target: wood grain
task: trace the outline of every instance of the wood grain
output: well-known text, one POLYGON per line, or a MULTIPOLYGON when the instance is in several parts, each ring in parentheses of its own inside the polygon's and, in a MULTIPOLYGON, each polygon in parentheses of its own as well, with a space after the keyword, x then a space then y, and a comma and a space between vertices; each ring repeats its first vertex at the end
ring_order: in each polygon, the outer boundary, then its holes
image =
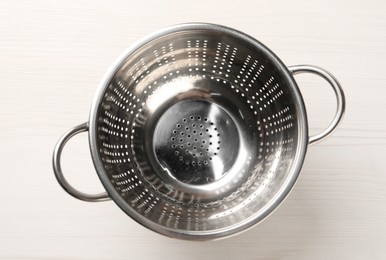
MULTIPOLYGON (((0 259, 261 259, 386 259, 386 172, 383 164, 386 153, 386 85, 386 1, 276 1, 147 1, 90 1, 33 1, 0 1, 0 173, 0 259), (73 126, 88 120, 89 109, 99 81, 111 62, 126 48, 140 38, 153 31, 169 25, 190 21, 199 21, 223 24, 243 31, 255 37, 272 49, 287 65, 304 64, 315 64, 330 70, 340 81, 346 93, 347 109, 344 121, 332 137, 320 144, 310 147, 300 179, 287 200, 264 222, 242 234, 225 240, 199 243, 173 240, 153 233, 131 220, 112 202, 92 204, 78 201, 64 193, 56 182, 51 168, 51 156, 54 145, 62 133, 73 126)), ((70 181, 83 190, 92 192, 102 190, 91 163, 86 134, 73 139, 64 152, 63 165, 70 181)), ((297 76, 307 106, 311 133, 317 133, 331 120, 335 107, 333 92, 323 82, 311 77, 297 76)))

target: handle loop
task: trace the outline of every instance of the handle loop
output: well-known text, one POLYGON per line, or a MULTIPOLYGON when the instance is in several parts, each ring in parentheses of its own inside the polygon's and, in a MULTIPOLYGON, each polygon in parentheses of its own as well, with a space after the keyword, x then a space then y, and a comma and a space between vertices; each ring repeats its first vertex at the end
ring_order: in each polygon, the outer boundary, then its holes
POLYGON ((288 67, 289 71, 294 75, 301 73, 311 73, 319 76, 326 80, 330 85, 333 89, 335 93, 337 101, 337 109, 334 118, 330 124, 325 130, 318 134, 309 137, 309 145, 314 144, 321 141, 333 133, 333 132, 342 120, 345 109, 346 104, 345 103, 345 98, 343 90, 341 86, 335 77, 330 73, 324 69, 316 66, 308 65, 299 65, 293 66, 288 67))
POLYGON ((56 145, 53 154, 53 167, 56 178, 59 183, 64 190, 71 195, 76 198, 80 200, 91 202, 96 202, 105 201, 110 199, 107 193, 105 192, 97 194, 90 194, 84 193, 76 189, 69 184, 65 178, 62 171, 61 166, 61 154, 64 147, 68 140, 77 134, 88 131, 89 127, 88 122, 79 125, 74 127, 67 131, 60 139, 56 145))

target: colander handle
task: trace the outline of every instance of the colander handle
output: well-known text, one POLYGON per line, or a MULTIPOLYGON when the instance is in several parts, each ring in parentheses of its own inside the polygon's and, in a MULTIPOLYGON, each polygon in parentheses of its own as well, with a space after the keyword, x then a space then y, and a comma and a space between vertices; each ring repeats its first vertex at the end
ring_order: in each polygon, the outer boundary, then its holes
POLYGON ((62 171, 61 166, 61 154, 64 147, 68 140, 77 134, 88 131, 89 127, 89 123, 84 123, 72 128, 65 133, 60 139, 56 145, 53 154, 53 167, 56 178, 59 183, 64 190, 71 195, 76 198, 80 200, 91 202, 96 202, 105 201, 110 199, 107 193, 105 192, 97 194, 90 194, 84 193, 76 189, 69 184, 65 178, 62 171))
POLYGON ((335 115, 331 123, 325 130, 318 134, 309 137, 309 144, 314 144, 321 141, 327 137, 332 133, 342 120, 345 109, 345 98, 343 90, 341 86, 335 77, 331 73, 324 69, 316 66, 310 65, 299 65, 293 66, 288 67, 289 71, 294 75, 301 73, 311 73, 319 76, 326 80, 330 85, 333 89, 335 93, 337 101, 337 107, 335 115))

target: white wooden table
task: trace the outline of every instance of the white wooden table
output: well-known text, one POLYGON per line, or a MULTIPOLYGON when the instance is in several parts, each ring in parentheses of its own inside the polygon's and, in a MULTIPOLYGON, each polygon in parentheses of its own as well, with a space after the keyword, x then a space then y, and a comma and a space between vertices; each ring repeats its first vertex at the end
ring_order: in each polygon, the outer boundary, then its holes
MULTIPOLYGON (((5 0, 0 3, 0 259, 386 259, 386 171, 384 166, 386 155, 386 1, 306 1, 171 1, 90 1, 35 1, 5 0), (175 23, 198 21, 223 24, 250 34, 271 48, 287 65, 304 64, 315 64, 330 70, 340 81, 346 93, 347 109, 344 121, 334 135, 324 142, 309 148, 300 179, 286 201, 268 218, 257 226, 235 237, 213 242, 191 242, 174 240, 154 233, 137 224, 122 212, 113 202, 87 203, 72 198, 61 189, 54 178, 51 163, 52 150, 60 135, 69 128, 88 120, 88 112, 99 81, 108 67, 121 52, 136 40, 158 29, 175 23)), ((63 156, 63 167, 70 181, 81 190, 92 192, 100 191, 102 187, 94 171, 88 149, 87 134, 76 136, 67 146, 63 156)), ((297 76, 307 106, 311 133, 316 133, 329 123, 335 111, 334 94, 323 81, 310 76, 297 76)))

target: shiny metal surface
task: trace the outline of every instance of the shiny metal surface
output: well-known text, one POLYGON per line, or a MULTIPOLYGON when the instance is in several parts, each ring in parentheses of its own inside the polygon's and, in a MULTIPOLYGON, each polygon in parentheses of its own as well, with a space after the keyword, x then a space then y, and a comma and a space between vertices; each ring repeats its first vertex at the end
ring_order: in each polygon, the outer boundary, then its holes
POLYGON ((241 232, 262 220, 280 204, 292 188, 299 174, 308 144, 308 128, 304 103, 292 74, 272 52, 256 40, 236 30, 212 24, 183 24, 164 29, 138 42, 121 56, 103 78, 91 109, 89 135, 90 147, 96 170, 109 195, 120 208, 139 223, 161 234, 181 239, 202 240, 221 238, 241 232))
POLYGON ((237 126, 235 125, 234 121, 225 110, 214 103, 199 99, 195 100, 189 99, 178 103, 170 107, 161 117, 158 121, 153 136, 153 149, 157 160, 154 164, 160 166, 160 172, 165 172, 170 177, 176 180, 195 187, 195 185, 207 185, 218 181, 226 175, 230 171, 239 155, 240 143, 237 126))
MULTIPOLYGON (((308 141, 307 126, 304 105, 295 82, 286 67, 265 47, 253 39, 234 30, 219 26, 203 24, 189 24, 173 27, 157 33, 140 42, 126 52, 117 62, 102 82, 98 95, 94 101, 90 119, 90 140, 94 162, 108 193, 125 212, 138 222, 158 232, 169 236, 197 240, 219 238, 239 232, 258 222, 270 213, 284 198, 296 180, 302 164, 308 141), (194 147, 173 147, 173 131, 191 116, 196 123, 199 117, 206 117, 218 129, 208 128, 213 133, 220 132, 219 154, 214 155, 216 147, 201 151, 204 165, 198 166, 199 160, 193 158, 194 147), (175 156, 176 152, 186 152, 181 161, 175 156)), ((209 141, 209 136, 203 137, 197 141, 209 141)), ((189 134, 190 129, 174 134, 189 134)), ((181 142, 189 145, 187 135, 181 142)))

